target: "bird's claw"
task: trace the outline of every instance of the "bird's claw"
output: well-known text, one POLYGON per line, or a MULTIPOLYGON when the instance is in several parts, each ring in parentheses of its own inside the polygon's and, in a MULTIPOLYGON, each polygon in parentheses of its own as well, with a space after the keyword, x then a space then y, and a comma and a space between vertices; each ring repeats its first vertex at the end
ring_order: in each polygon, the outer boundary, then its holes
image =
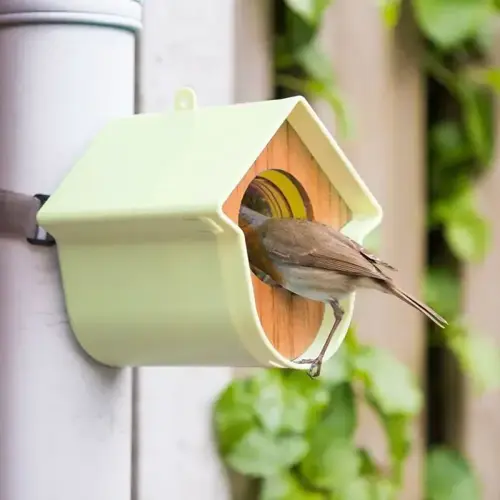
POLYGON ((316 359, 304 359, 300 360, 294 361, 299 364, 310 364, 310 366, 308 370, 308 375, 313 379, 319 377, 321 371, 322 363, 320 360, 316 359))

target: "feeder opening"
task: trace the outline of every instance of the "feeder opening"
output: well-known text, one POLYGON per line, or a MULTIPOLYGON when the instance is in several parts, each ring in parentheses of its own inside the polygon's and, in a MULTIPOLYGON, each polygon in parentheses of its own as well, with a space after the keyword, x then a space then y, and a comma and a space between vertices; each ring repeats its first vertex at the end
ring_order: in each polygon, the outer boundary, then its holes
MULTIPOLYGON (((313 302, 300 297, 286 290, 273 288, 265 284, 262 276, 252 270, 255 277, 254 288, 256 295, 259 315, 266 334, 276 349, 283 355, 292 359, 304 352, 314 339, 322 322, 324 307, 323 303, 313 302)), ((246 206, 266 216, 280 218, 298 218, 314 220, 313 207, 308 195, 300 182, 291 174, 282 170, 268 169, 257 174, 248 185, 242 197, 241 204, 246 206)), ((240 226, 245 223, 240 219, 240 226)))
POLYGON ((242 203, 252 209, 269 217, 286 218, 304 218, 312 220, 314 217, 311 203, 304 189, 297 179, 287 172, 280 170, 266 170, 255 177, 248 186, 243 196, 242 203))
MULTIPOLYGON (((312 207, 306 192, 297 179, 287 172, 280 170, 272 170, 271 169, 258 174, 249 184, 243 196, 242 204, 260 213, 269 217, 282 218, 299 218, 312 220, 313 216, 312 207)), ((264 277, 256 274, 256 275, 262 282, 264 277)))

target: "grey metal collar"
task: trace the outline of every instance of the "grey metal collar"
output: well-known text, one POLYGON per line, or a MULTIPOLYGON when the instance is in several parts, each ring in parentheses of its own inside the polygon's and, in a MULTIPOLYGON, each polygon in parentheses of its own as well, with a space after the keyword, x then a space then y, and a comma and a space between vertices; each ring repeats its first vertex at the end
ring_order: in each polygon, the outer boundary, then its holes
POLYGON ((37 213, 49 196, 42 194, 36 194, 33 196, 0 189, 0 237, 19 237, 24 238, 32 245, 51 246, 55 244, 55 241, 51 235, 43 231, 38 225, 36 217, 37 213))

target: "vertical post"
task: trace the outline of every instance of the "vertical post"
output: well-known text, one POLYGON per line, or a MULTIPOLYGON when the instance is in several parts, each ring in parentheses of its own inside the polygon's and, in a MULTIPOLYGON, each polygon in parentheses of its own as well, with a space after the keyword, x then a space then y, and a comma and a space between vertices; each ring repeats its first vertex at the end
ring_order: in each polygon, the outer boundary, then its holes
MULTIPOLYGON (((330 11, 324 31, 325 48, 330 52, 340 87, 347 100, 354 123, 354 136, 348 141, 341 141, 347 154, 383 207, 384 219, 380 228, 381 240, 380 256, 398 268, 397 283, 410 293, 421 297, 425 253, 425 92, 419 61, 419 44, 418 35, 405 1, 401 23, 396 32, 390 32, 383 24, 377 3, 360 0, 336 2, 330 11)), ((380 294, 358 293, 354 322, 359 326, 359 334, 369 343, 389 349, 422 380, 424 366, 425 338, 423 316, 405 304, 380 294)), ((405 471, 405 489, 401 499, 416 500, 422 498, 424 438, 421 422, 417 422, 413 434, 413 451, 405 471)), ((378 458, 383 458, 386 444, 380 425, 371 412, 361 412, 360 439, 373 450, 378 458)))
MULTIPOLYGON (((483 213, 487 216, 493 227, 493 246, 483 264, 467 266, 465 273, 464 307, 468 324, 472 329, 472 335, 489 335, 499 348, 500 342, 497 313, 498 301, 498 286, 500 263, 500 229, 498 218, 500 203, 498 196, 500 188, 500 160, 498 145, 496 147, 497 154, 492 171, 481 181, 478 191, 483 213)), ((483 489, 483 498, 488 499, 500 498, 500 478, 497 465, 500 460, 500 449, 491 443, 500 443, 500 393, 497 389, 479 396, 469 380, 464 380, 463 405, 460 416, 452 416, 463 424, 458 427, 457 441, 462 450, 471 461, 483 489)), ((496 128, 500 125, 498 110, 496 128)))
MULTIPOLYGON (((223 500, 231 498, 212 438, 212 425, 211 416, 213 400, 231 378, 231 368, 208 368, 188 367, 184 368, 156 367, 135 369, 134 413, 135 417, 135 441, 134 500, 153 500, 199 498, 210 500, 223 500)), ((190 86, 196 91, 199 106, 230 104, 234 99, 234 11, 233 0, 194 3, 184 0, 147 0, 144 10, 144 30, 140 40, 138 91, 138 107, 141 112, 161 112, 174 107, 175 92, 179 87, 190 86)))
MULTIPOLYGON (((29 246, 25 240, 0 239, 0 498, 12 500, 102 500, 130 498, 131 390, 130 370, 111 369, 94 363, 77 345, 67 321, 59 277, 56 249, 29 246)), ((0 187, 28 194, 53 192, 93 137, 109 119, 134 113, 134 58, 135 32, 140 26, 140 4, 131 0, 78 0, 71 2, 56 0, 6 1, 0 7, 0 187)))
MULTIPOLYGON (((496 346, 500 348, 500 336, 497 313, 498 301, 498 281, 500 277, 500 224, 498 217, 500 206, 499 192, 500 188, 500 142, 497 137, 492 168, 479 182, 477 193, 481 211, 488 219, 492 227, 492 247, 485 259, 480 265, 469 265, 465 267, 463 303, 467 324, 472 330, 471 334, 490 336, 496 346)), ((496 389, 479 396, 469 380, 464 380, 463 408, 460 415, 455 417, 459 423, 457 440, 464 453, 471 461, 482 487, 482 498, 487 499, 500 498, 500 478, 497 465, 500 461, 500 448, 492 443, 500 443, 500 392, 496 389)), ((496 30, 494 47, 490 62, 496 67, 500 62, 500 30, 496 30)), ((500 107, 496 96, 494 131, 500 128, 500 107)))

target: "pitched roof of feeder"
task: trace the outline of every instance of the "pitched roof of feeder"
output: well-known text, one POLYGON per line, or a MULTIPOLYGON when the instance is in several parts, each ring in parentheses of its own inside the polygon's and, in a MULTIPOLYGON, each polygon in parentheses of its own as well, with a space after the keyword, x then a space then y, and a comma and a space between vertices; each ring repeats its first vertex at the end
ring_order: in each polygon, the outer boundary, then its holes
MULTIPOLYGON (((289 122, 354 214, 371 220, 369 229, 364 222, 363 233, 369 232, 379 222, 381 210, 377 202, 305 99, 301 97, 284 99, 217 107, 204 107, 191 111, 168 111, 163 113, 137 115, 112 121, 100 132, 43 209, 42 222, 57 222, 50 216, 57 213, 57 220, 70 222, 73 215, 90 220, 105 214, 119 213, 125 215, 132 206, 135 214, 160 213, 166 211, 185 215, 191 208, 205 207, 207 211, 220 210, 222 205, 284 122, 289 122), (110 198, 107 186, 115 184, 119 177, 121 186, 110 198), (150 182, 143 182, 146 175, 150 182)), ((355 227, 350 235, 356 237, 355 227)))

